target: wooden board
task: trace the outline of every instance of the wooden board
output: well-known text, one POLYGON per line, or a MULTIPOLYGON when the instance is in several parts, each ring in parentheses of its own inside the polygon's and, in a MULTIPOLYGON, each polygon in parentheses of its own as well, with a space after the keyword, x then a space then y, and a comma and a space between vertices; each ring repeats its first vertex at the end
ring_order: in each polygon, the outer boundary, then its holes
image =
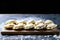
POLYGON ((20 31, 12 30, 2 30, 1 33, 3 35, 7 35, 5 34, 13 35, 11 34, 16 35, 18 34, 19 36, 19 34, 22 35, 48 35, 59 34, 60 32, 60 30, 56 29, 52 30, 18 30, 20 31))

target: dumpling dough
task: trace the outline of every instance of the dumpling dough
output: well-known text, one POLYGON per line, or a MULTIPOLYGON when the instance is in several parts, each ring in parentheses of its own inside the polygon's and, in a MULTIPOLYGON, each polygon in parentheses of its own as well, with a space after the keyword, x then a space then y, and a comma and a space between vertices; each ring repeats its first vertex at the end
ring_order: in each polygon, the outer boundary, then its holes
POLYGON ((16 20, 9 20, 4 24, 16 24, 16 20))
POLYGON ((50 20, 47 20, 46 19, 45 24, 49 24, 54 22, 50 20))
POLYGON ((35 24, 35 22, 32 18, 32 20, 30 20, 26 23, 29 24, 35 24))
POLYGON ((8 25, 4 25, 4 28, 8 29, 12 29, 14 26, 14 24, 6 24, 8 25))
POLYGON ((26 24, 26 21, 24 20, 20 20, 22 21, 17 21, 17 24, 26 24))
POLYGON ((34 29, 42 29, 46 27, 46 25, 42 23, 41 23, 37 25, 36 25, 34 29))
POLYGON ((23 29, 25 25, 23 24, 17 24, 19 25, 14 25, 13 29, 23 29))
POLYGON ((52 23, 47 25, 47 29, 52 29, 57 27, 57 24, 52 23))
POLYGON ((37 25, 41 23, 45 23, 44 22, 43 20, 38 20, 38 22, 37 20, 35 24, 37 25))
POLYGON ((24 26, 24 29, 30 29, 34 28, 34 25, 32 24, 28 24, 24 26))

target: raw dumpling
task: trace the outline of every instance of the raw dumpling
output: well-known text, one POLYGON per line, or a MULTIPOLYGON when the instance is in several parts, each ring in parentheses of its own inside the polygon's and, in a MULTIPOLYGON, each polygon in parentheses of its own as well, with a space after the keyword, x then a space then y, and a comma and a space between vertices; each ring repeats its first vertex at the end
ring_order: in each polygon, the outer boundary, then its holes
POLYGON ((57 24, 52 23, 47 25, 47 29, 52 29, 57 27, 57 24))
POLYGON ((8 24, 3 26, 5 27, 3 28, 8 29, 12 29, 14 26, 14 24, 8 24))
POLYGON ((46 25, 42 23, 41 23, 37 25, 36 24, 35 29, 42 29, 46 27, 46 25))
POLYGON ((24 24, 17 24, 19 25, 14 25, 13 29, 23 29, 24 28, 24 24))
POLYGON ((38 20, 38 22, 37 20, 35 24, 37 25, 41 23, 45 23, 44 22, 43 20, 38 20))
POLYGON ((34 27, 34 25, 32 24, 28 24, 24 26, 24 29, 33 29, 34 27))
POLYGON ((9 20, 4 24, 16 24, 16 20, 9 20))
POLYGON ((54 22, 50 20, 47 20, 46 19, 45 24, 49 24, 54 22))
POLYGON ((34 20, 30 20, 26 23, 29 24, 35 24, 35 21, 34 20))
POLYGON ((20 20, 22 21, 17 21, 17 24, 26 24, 26 21, 24 20, 20 20))

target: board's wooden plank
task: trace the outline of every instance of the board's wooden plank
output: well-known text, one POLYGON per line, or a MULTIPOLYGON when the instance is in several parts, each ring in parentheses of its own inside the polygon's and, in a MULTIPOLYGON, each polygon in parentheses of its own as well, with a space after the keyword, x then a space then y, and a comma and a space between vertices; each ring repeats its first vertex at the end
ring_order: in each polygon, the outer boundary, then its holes
POLYGON ((58 34, 60 33, 60 30, 56 29, 52 30, 37 30, 39 31, 35 30, 23 30, 19 31, 11 30, 5 30, 1 31, 1 34, 5 34, 3 35, 7 34, 11 34, 15 35, 16 34, 20 34, 25 35, 23 34, 28 35, 26 34, 33 35, 37 35, 35 34, 43 35, 41 34, 46 35, 58 34))

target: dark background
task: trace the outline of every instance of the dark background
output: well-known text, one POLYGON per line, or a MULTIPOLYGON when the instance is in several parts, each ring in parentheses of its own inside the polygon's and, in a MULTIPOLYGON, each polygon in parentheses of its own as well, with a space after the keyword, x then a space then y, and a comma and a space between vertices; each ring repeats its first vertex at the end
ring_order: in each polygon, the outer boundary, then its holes
POLYGON ((34 12, 47 13, 59 13, 60 9, 60 7, 59 2, 54 2, 46 1, 42 2, 44 1, 37 1, 27 0, 23 1, 25 0, 13 0, 15 1, 10 0, 8 1, 1 1, 0 10, 0 12, 5 12, 3 13, 7 12, 11 12, 9 13, 14 12, 16 13, 17 11, 18 13, 21 12, 25 12, 23 13, 28 12, 34 12))

